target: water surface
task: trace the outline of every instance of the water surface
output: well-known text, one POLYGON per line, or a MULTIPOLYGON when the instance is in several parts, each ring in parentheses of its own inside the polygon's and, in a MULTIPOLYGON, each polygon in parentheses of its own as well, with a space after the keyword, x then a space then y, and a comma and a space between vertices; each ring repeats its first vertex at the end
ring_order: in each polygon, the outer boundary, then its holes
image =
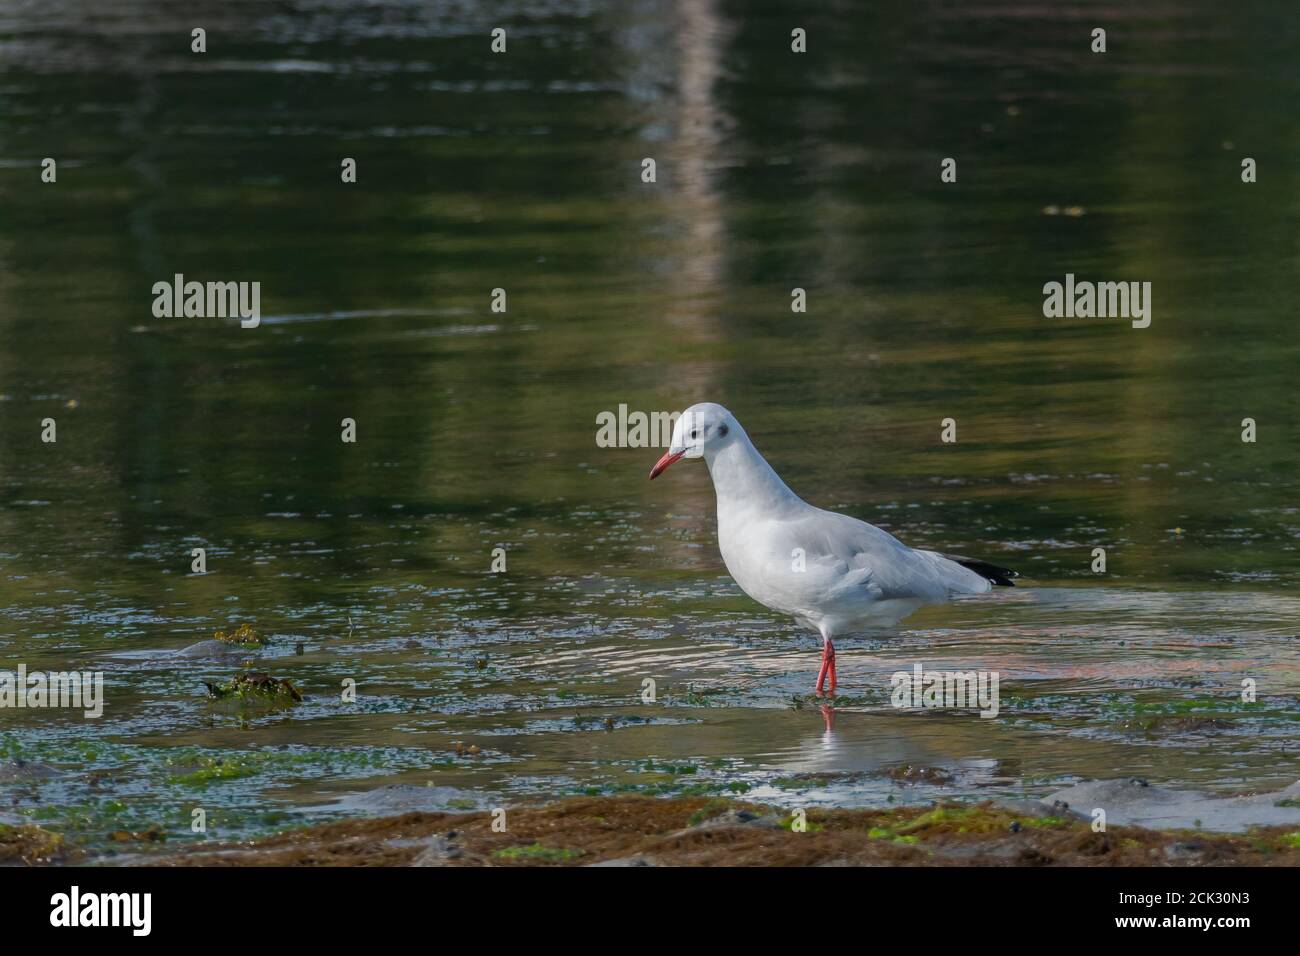
POLYGON ((1281 5, 1239 16, 1205 1, 1135 11, 1104 5, 992 7, 910 2, 791 11, 773 3, 366 4, 350 0, 201 4, 10 3, 0 22, 0 667, 104 670, 109 704, 97 722, 65 712, 0 712, 5 819, 35 819, 90 843, 155 825, 186 841, 193 808, 209 811, 209 838, 230 838, 333 814, 423 805, 465 807, 586 792, 718 792, 806 806, 1046 793, 1077 780, 1121 776, 1236 795, 1294 782, 1300 685, 1296 216, 1296 9, 1281 5), (1025 587, 918 613, 896 632, 840 644, 841 701, 830 715, 808 698, 819 659, 816 640, 741 595, 717 556, 711 486, 698 462, 645 482, 657 450, 597 448, 599 411, 678 409, 703 399, 728 405, 790 486, 811 502, 872 520, 914 545, 979 556, 1021 569, 1025 587), (888 675, 915 664, 1001 673, 1001 716, 893 710, 888 675), (1042 317, 1042 285, 1068 274, 1153 284, 1153 323, 1042 317), (262 324, 152 317, 152 284, 173 277, 262 282, 262 324), (307 695, 288 710, 208 701, 201 681, 229 679, 246 659, 307 695), (222 660, 173 654, 244 621, 272 637, 268 650, 222 660), (809 55, 788 52, 791 25, 809 30, 809 55), (1092 26, 1108 28, 1110 53, 1088 52, 1092 26), (189 30, 208 29, 208 54, 189 53, 189 30), (508 29, 508 54, 488 52, 493 27, 508 29), (1259 183, 1240 182, 1241 157, 1259 161, 1259 183), (57 184, 39 183, 43 157, 59 160, 57 184), (209 574, 189 573, 194 547, 207 549, 209 574), (358 183, 340 183, 341 158, 357 159, 358 183), (937 175, 946 156, 959 159, 956 185, 937 175), (507 549, 507 573, 488 573, 495 547, 507 549), (343 417, 357 421, 357 444, 339 441, 343 417), (790 312, 794 287, 808 291, 808 313, 790 312), (1257 419, 1259 441, 1239 440, 1244 417, 1257 419), (642 158, 657 159, 657 183, 641 182, 642 158), (938 440, 946 417, 957 419, 957 444, 938 440), (57 419, 57 444, 40 442, 45 417, 57 419), (1244 678, 1258 682, 1258 703, 1240 701, 1244 678), (1093 548, 1107 548, 1107 573, 1092 572, 1093 548), (490 310, 492 289, 507 289, 508 311, 490 310))

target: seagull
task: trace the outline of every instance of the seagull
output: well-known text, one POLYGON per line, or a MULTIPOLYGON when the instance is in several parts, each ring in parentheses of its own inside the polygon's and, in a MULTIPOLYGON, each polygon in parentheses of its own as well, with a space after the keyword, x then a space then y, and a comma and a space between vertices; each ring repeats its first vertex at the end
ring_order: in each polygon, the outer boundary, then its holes
POLYGON ((790 616, 821 634, 824 649, 815 692, 820 697, 828 677, 830 695, 836 688, 834 636, 866 627, 891 626, 924 604, 941 603, 957 595, 986 593, 994 586, 1012 586, 1018 572, 969 558, 910 548, 886 531, 858 519, 814 507, 798 497, 764 459, 734 416, 723 406, 708 402, 692 405, 675 422, 669 449, 650 470, 651 481, 680 459, 704 458, 716 492, 719 548, 728 572, 745 593, 770 609, 790 616))

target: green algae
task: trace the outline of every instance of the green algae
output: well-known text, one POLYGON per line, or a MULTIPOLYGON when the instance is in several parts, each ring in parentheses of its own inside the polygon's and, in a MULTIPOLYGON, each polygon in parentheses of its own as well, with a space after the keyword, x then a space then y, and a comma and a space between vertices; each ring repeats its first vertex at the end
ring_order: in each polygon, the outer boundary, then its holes
POLYGON ((209 757, 203 759, 199 768, 190 773, 176 777, 174 782, 187 786, 204 786, 215 781, 241 779, 253 776, 261 769, 261 762, 254 758, 240 757, 209 757))
POLYGON ((871 827, 868 831, 868 836, 873 839, 884 839, 902 845, 916 845, 921 841, 919 836, 912 834, 903 835, 888 827, 871 827))
POLYGON ((694 827, 732 808, 733 804, 729 800, 713 799, 708 801, 705 805, 690 815, 687 822, 688 827, 694 827))
POLYGON ((783 818, 780 822, 780 827, 785 830, 792 832, 820 832, 826 829, 825 825, 821 823, 808 820, 805 814, 801 830, 795 830, 796 816, 792 814, 783 818))
POLYGON ((903 835, 926 830, 940 830, 962 833, 983 833, 1006 829, 1007 823, 1002 814, 980 807, 959 807, 940 805, 922 814, 899 828, 898 832, 903 835))
POLYGON ((491 856, 495 859, 514 861, 569 862, 583 855, 583 851, 563 848, 549 847, 539 843, 498 849, 492 852, 491 856))

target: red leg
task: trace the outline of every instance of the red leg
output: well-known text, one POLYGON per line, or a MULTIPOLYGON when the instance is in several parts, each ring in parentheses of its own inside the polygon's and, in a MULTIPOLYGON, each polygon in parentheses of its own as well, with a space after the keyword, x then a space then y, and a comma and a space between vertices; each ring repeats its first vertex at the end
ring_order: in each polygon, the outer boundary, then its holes
POLYGON ((837 682, 837 678, 833 643, 828 638, 824 640, 823 656, 815 693, 821 696, 827 676, 830 680, 829 694, 834 695, 837 682))

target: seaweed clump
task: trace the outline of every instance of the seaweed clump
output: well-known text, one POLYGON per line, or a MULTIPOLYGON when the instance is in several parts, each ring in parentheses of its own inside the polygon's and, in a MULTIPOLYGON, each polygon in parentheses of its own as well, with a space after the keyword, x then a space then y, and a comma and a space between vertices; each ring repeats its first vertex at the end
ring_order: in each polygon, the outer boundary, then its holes
POLYGON ((215 640, 237 645, 246 648, 252 649, 266 647, 267 639, 245 622, 241 624, 231 632, 220 630, 214 631, 213 636, 215 640))
POLYGON ((574 797, 544 806, 524 805, 512 810, 508 832, 497 832, 492 812, 414 812, 392 817, 346 819, 304 829, 296 828, 249 843, 188 846, 149 860, 150 865, 288 865, 549 866, 602 864, 608 866, 810 866, 814 865, 891 866, 1130 866, 1297 865, 1300 861, 1300 833, 1293 825, 1258 829, 1242 835, 1112 826, 1105 833, 1091 831, 1091 821, 1020 810, 989 803, 969 804, 952 802, 886 809, 810 809, 798 830, 785 809, 702 796, 661 797, 637 796, 574 797))
POLYGON ((265 673, 257 672, 243 672, 227 683, 221 684, 205 681, 204 683, 210 697, 221 699, 227 698, 276 700, 296 703, 304 700, 301 694, 288 679, 276 679, 265 673))

